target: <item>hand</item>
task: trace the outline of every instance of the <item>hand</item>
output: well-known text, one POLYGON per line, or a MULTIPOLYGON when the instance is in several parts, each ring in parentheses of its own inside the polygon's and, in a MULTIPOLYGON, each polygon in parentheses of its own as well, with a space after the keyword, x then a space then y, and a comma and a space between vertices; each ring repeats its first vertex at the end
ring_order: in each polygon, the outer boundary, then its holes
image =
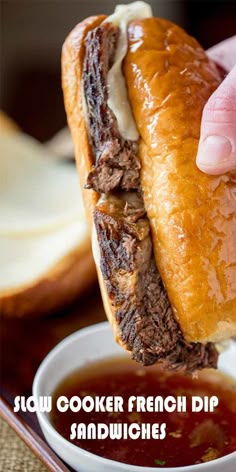
POLYGON ((208 174, 215 175, 221 174, 233 169, 236 165, 236 36, 228 39, 208 50, 207 53, 214 61, 225 69, 229 73, 217 89, 211 96, 205 106, 203 112, 201 127, 201 132, 197 158, 197 165, 199 169, 208 174))

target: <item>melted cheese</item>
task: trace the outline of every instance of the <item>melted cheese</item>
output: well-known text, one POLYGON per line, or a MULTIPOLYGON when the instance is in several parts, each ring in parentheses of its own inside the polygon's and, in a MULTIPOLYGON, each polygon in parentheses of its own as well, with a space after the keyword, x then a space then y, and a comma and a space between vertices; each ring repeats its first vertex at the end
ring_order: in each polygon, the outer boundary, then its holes
POLYGON ((108 73, 108 77, 107 81, 108 85, 108 92, 109 96, 108 101, 108 105, 113 112, 117 120, 120 133, 123 138, 135 141, 139 139, 139 135, 132 113, 128 98, 126 85, 122 70, 122 62, 126 54, 128 45, 127 34, 127 27, 129 22, 138 19, 147 18, 152 16, 152 11, 150 6, 146 2, 138 1, 127 5, 118 5, 116 8, 114 13, 104 21, 107 22, 112 23, 120 28, 120 35, 118 41, 114 63, 108 73))

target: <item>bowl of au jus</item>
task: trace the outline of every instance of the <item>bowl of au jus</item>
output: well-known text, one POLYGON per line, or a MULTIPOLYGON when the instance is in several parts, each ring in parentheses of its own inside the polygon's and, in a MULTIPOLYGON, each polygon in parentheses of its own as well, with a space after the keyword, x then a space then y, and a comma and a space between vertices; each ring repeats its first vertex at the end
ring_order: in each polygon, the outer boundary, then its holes
POLYGON ((40 397, 51 395, 52 401, 52 408, 50 412, 37 411, 38 420, 46 439, 54 451, 77 472, 155 472, 163 470, 167 472, 234 472, 236 467, 236 346, 234 342, 230 343, 228 348, 220 354, 218 370, 204 370, 194 375, 166 371, 160 364, 145 368, 133 361, 114 340, 112 330, 107 321, 81 330, 64 339, 48 354, 37 371, 33 385, 33 395, 39 401, 40 397))

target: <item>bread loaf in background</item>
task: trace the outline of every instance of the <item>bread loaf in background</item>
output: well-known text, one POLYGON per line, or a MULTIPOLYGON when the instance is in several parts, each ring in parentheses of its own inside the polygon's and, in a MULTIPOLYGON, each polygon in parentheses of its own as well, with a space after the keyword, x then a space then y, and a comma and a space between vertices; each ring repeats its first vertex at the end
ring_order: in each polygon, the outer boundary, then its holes
POLYGON ((86 223, 77 180, 77 173, 73 166, 64 162, 59 162, 46 146, 39 143, 32 138, 22 133, 15 122, 1 111, 0 116, 0 173, 3 183, 0 189, 1 209, 0 246, 0 315, 5 317, 20 318, 30 318, 43 316, 65 308, 83 294, 96 280, 96 271, 91 249, 91 244, 86 223), (45 194, 49 196, 45 206, 40 202, 45 201, 45 194), (50 218, 47 214, 46 208, 51 208, 50 218), (58 221, 60 212, 65 221, 58 221), (58 204, 55 208, 55 198, 58 204), (75 210, 72 216, 71 209, 75 210), (54 200, 49 202, 51 196, 54 200), (53 187, 55 191, 51 193, 53 187), (67 205, 66 210, 63 205, 67 205))

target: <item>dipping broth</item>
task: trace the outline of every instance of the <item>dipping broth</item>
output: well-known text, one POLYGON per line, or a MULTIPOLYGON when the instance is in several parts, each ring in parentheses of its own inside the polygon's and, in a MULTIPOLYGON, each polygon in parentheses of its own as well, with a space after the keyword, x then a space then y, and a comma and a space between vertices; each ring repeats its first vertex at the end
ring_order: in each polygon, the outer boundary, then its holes
POLYGON ((228 454, 236 450, 236 386, 235 382, 217 371, 208 370, 198 374, 197 378, 174 372, 167 372, 157 365, 144 368, 127 358, 123 357, 115 357, 109 359, 90 364, 74 372, 62 381, 53 395, 53 406, 51 414, 51 421, 56 430, 70 441, 71 423, 103 423, 107 424, 114 423, 166 423, 166 435, 164 439, 104 439, 95 439, 71 440, 73 444, 102 457, 129 464, 150 467, 177 467, 195 464, 212 460, 228 454), (78 396, 82 398, 86 396, 122 396, 124 400, 124 412, 94 412, 86 413, 82 409, 77 413, 69 411, 62 413, 56 409, 56 400, 62 395, 67 397, 78 396), (187 412, 135 412, 129 413, 127 406, 128 398, 133 395, 138 396, 165 396, 187 396, 187 412), (191 412, 192 395, 207 396, 217 396, 220 404, 211 412, 191 412))

